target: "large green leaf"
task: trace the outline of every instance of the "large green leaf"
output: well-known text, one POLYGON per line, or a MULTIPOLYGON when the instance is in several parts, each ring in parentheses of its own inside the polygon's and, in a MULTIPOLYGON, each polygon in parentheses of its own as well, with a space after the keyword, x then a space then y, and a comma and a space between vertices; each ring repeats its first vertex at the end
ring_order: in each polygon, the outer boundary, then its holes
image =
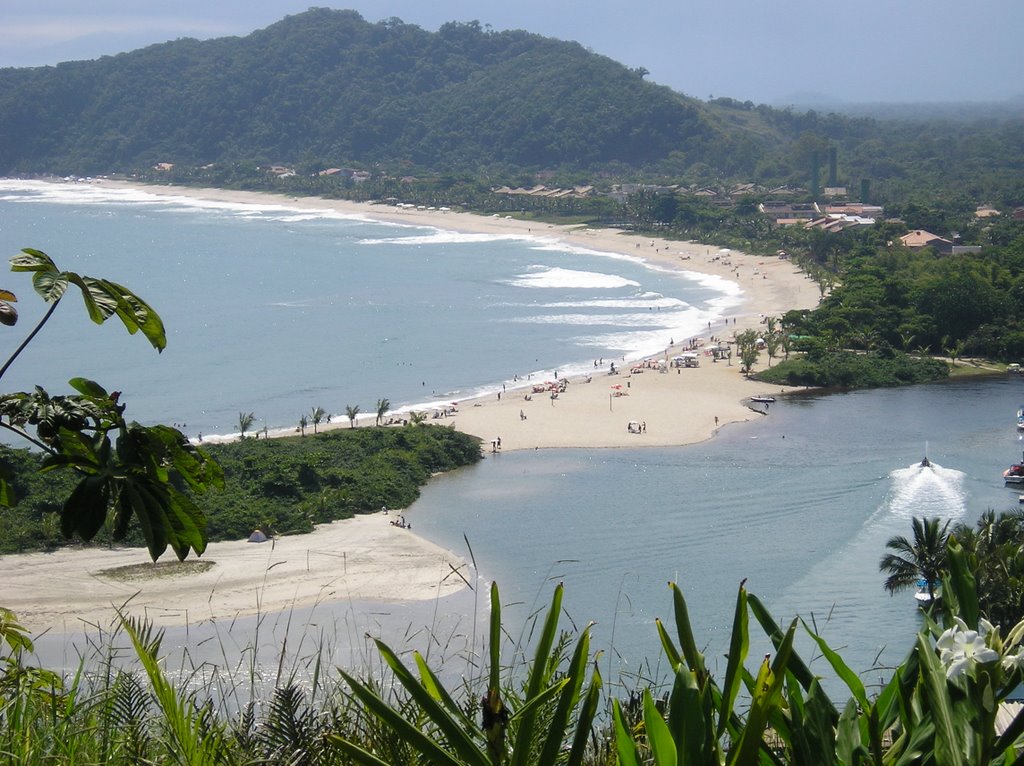
POLYGON ((945 764, 956 764, 965 763, 963 759, 964 749, 959 730, 961 723, 954 709, 945 672, 936 655, 935 651, 924 635, 919 634, 917 640, 918 653, 921 663, 921 683, 922 695, 926 713, 935 727, 935 736, 933 746, 936 763, 945 764))
POLYGON ((654 766, 677 766, 677 753, 676 744, 662 715, 655 704, 649 690, 645 688, 643 695, 643 718, 648 742, 653 758, 654 766))
POLYGON ((467 764, 488 764, 488 759, 486 755, 477 745, 458 719, 454 717, 406 667, 392 650, 380 640, 375 640, 378 651, 399 682, 404 687, 433 723, 441 731, 452 750, 467 764))
POLYGON ((677 668, 670 698, 669 717, 670 729, 675 739, 679 766, 701 766, 712 761, 716 747, 714 721, 708 692, 699 687, 697 674, 681 663, 677 668))
MULTIPOLYGON (((344 671, 339 671, 355 696, 367 707, 369 711, 418 752, 423 755, 427 762, 441 766, 466 766, 471 763, 477 766, 489 766, 482 752, 478 758, 469 759, 462 755, 455 757, 421 731, 417 725, 409 721, 391 707, 371 689, 344 671)), ((336 744, 344 742, 343 738, 332 736, 329 740, 336 744)), ((350 755, 356 754, 351 748, 345 748, 350 755)))
POLYGON ((947 545, 949 568, 949 574, 946 583, 945 591, 955 594, 959 615, 967 625, 977 626, 979 621, 980 613, 975 577, 968 561, 968 556, 962 547, 951 534, 948 540, 947 545))
POLYGON ((747 604, 745 585, 741 582, 737 596, 725 677, 722 690, 716 737, 721 737, 733 712, 733 708, 741 683, 740 671, 746 659, 749 643, 747 604))
MULTIPOLYGON (((757 596, 753 594, 748 594, 747 599, 750 609, 777 651, 784 638, 784 632, 757 596)), ((805 691, 809 691, 816 678, 799 654, 794 651, 790 659, 789 670, 799 682, 805 691)), ((838 719, 839 713, 831 702, 826 700, 831 708, 832 719, 838 719)))
POLYGON ((161 352, 166 346, 166 333, 160 316, 141 298, 118 283, 59 270, 51 258, 43 252, 32 248, 26 248, 10 260, 12 272, 33 272, 33 286, 37 293, 48 303, 59 301, 65 293, 69 284, 73 284, 79 288, 88 315, 94 323, 101 324, 116 314, 130 334, 141 331, 154 348, 161 352))
POLYGON ((697 648, 697 644, 694 637, 685 599, 679 586, 675 583, 669 583, 673 595, 674 611, 676 629, 683 657, 691 669, 698 673, 705 672, 704 658, 697 648))
POLYGON ((770 664, 767 655, 762 663, 751 692, 751 705, 736 744, 730 752, 728 762, 730 766, 739 766, 743 764, 754 763, 758 753, 763 746, 763 735, 772 710, 785 705, 782 693, 787 666, 791 653, 797 622, 793 620, 773 661, 770 664))
POLYGON ((838 653, 831 649, 823 638, 815 633, 804 623, 805 629, 816 643, 823 655, 828 661, 834 670, 847 686, 862 709, 866 711, 872 707, 867 698, 865 688, 859 677, 849 667, 838 653))
POLYGON ((577 644, 576 648, 567 668, 565 676, 567 682, 562 689, 555 709, 546 720, 546 729, 539 759, 535 762, 540 766, 552 766, 559 762, 570 721, 579 706, 580 694, 584 683, 589 652, 589 629, 585 629, 577 644))
POLYGON ((88 475, 81 480, 63 504, 61 512, 61 529, 65 537, 71 537, 76 534, 84 540, 89 541, 102 529, 113 492, 110 477, 101 475, 88 475))
MULTIPOLYGON (((540 636, 537 642, 533 661, 530 666, 526 690, 526 704, 536 697, 547 684, 549 678, 548 669, 554 665, 550 660, 551 649, 555 641, 563 594, 563 586, 560 582, 554 590, 551 604, 548 609, 540 636)), ((536 737, 534 713, 523 713, 517 712, 519 719, 516 736, 510 761, 510 766, 525 766, 530 756, 530 744, 536 737)))
POLYGON ((638 766, 642 763, 639 751, 632 735, 625 722, 618 699, 613 699, 613 727, 619 766, 638 766))
POLYGON ((601 701, 602 680, 595 659, 591 683, 578 714, 574 736, 566 766, 582 766, 587 752, 587 746, 591 736, 593 723, 596 717, 601 701))

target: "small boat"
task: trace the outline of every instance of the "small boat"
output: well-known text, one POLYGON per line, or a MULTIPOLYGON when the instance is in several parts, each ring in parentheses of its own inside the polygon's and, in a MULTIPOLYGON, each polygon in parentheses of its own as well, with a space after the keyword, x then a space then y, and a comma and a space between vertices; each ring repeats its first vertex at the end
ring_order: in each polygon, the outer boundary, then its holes
POLYGON ((934 593, 934 601, 941 601, 941 584, 937 583, 932 583, 930 589, 928 580, 923 579, 917 580, 917 590, 915 593, 915 600, 923 607, 929 605, 933 602, 933 598, 932 594, 934 593))
POLYGON ((926 455, 921 462, 919 466, 925 468, 931 466, 930 460, 929 460, 926 455))
POLYGON ((769 396, 750 396, 750 401, 754 402, 771 404, 769 403, 775 403, 776 401, 775 397, 769 396))
POLYGON ((1013 464, 1003 472, 1003 476, 1004 480, 1007 485, 1024 485, 1024 461, 1013 464))

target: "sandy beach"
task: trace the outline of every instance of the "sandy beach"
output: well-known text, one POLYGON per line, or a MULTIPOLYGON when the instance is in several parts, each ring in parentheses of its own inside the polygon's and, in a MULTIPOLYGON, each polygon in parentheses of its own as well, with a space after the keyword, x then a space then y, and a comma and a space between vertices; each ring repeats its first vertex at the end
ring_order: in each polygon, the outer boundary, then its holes
MULTIPOLYGON (((244 541, 211 544, 200 561, 213 563, 202 571, 165 563, 153 570, 145 550, 66 549, 53 553, 0 556, 0 578, 5 584, 2 602, 31 631, 72 632, 91 625, 109 625, 119 605, 163 625, 190 624, 345 599, 400 601, 434 599, 465 587, 455 570, 466 566, 460 559, 406 530, 390 525, 390 517, 376 514, 319 527, 314 533, 255 545, 244 541)), ((729 423, 762 417, 743 401, 754 395, 774 395, 781 391, 746 379, 736 360, 716 362, 701 353, 699 367, 633 372, 623 360, 600 359, 590 379, 574 378, 557 398, 531 391, 536 381, 522 381, 523 388, 509 387, 500 397, 462 401, 454 415, 439 421, 482 439, 484 452, 499 449, 600 448, 683 445, 701 442, 729 423), (642 426, 638 434, 627 427, 631 420, 642 426), (607 374, 613 360, 620 373, 607 374)), ((763 319, 793 309, 814 307, 819 299, 819 287, 788 260, 730 252, 700 244, 639 237, 616 230, 561 226, 450 211, 428 210, 224 190, 123 184, 106 180, 107 185, 143 190, 149 193, 264 206, 325 209, 382 221, 435 227, 469 233, 508 234, 549 238, 593 250, 626 254, 682 270, 718 276, 736 282, 743 291, 741 307, 702 333, 700 342, 763 326, 763 319)), ((676 339, 658 359, 672 359, 689 339, 676 339)), ((327 427, 349 427, 342 417, 327 427)))
POLYGON ((181 626, 344 600, 403 602, 439 598, 466 587, 462 577, 470 577, 459 558, 391 522, 396 516, 377 513, 320 526, 312 534, 283 537, 263 543, 232 541, 211 543, 200 560, 191 557, 180 565, 170 551, 154 566, 145 549, 67 548, 52 552, 0 556, 0 574, 5 586, 0 605, 15 612, 20 623, 35 634, 46 631, 69 633, 96 627, 109 628, 120 606, 125 613, 147 617, 159 626, 181 626))
MULTIPOLYGON (((578 377, 558 399, 532 392, 533 381, 522 380, 522 388, 508 388, 500 398, 461 401, 456 416, 443 419, 444 424, 481 438, 487 451, 500 436, 502 450, 560 448, 600 448, 685 445, 703 441, 726 424, 762 417, 743 402, 750 396, 780 393, 784 390, 750 381, 740 371, 738 360, 717 363, 703 354, 699 368, 671 369, 666 375, 650 369, 641 374, 630 374, 630 365, 606 358, 595 370, 590 383, 578 377), (641 433, 632 433, 626 428, 631 420, 646 425, 641 433), (607 374, 612 360, 621 372, 613 377, 607 374)), ((710 345, 710 338, 728 340, 745 329, 762 327, 764 317, 779 317, 790 309, 814 308, 820 299, 818 285, 791 262, 774 256, 753 256, 697 243, 640 236, 614 229, 598 229, 523 221, 503 216, 436 210, 217 189, 142 185, 104 181, 108 184, 164 196, 190 197, 223 202, 332 211, 392 223, 434 227, 468 233, 540 237, 598 251, 630 255, 661 266, 723 278, 737 283, 742 291, 742 303, 729 317, 704 331, 698 340, 710 345)), ((679 339, 659 357, 667 360, 681 352, 687 339, 679 339)), ((339 417, 325 428, 348 427, 348 422, 339 417)), ((768 363, 764 352, 754 370, 768 363)))

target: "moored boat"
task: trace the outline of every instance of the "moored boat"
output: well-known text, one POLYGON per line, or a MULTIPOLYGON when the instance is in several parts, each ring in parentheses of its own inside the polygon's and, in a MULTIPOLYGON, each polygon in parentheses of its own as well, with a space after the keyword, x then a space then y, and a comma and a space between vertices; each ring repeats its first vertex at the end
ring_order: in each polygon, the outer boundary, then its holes
POLYGON ((927 606, 934 602, 941 600, 941 584, 937 583, 930 583, 924 579, 917 580, 917 590, 914 597, 921 607, 927 606))
POLYGON ((1003 476, 1004 480, 1007 485, 1024 485, 1024 461, 1013 464, 1003 472, 1003 476))

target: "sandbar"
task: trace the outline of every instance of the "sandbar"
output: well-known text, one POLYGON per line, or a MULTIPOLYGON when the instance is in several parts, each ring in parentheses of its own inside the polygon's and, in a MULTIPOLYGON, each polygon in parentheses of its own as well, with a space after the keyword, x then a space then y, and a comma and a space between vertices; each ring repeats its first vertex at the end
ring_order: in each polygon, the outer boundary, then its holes
POLYGON ((157 626, 185 626, 338 601, 410 602, 440 598, 461 590, 469 577, 462 559, 405 529, 391 524, 396 515, 376 513, 321 525, 311 534, 282 537, 259 543, 232 541, 210 543, 202 558, 190 557, 180 565, 170 550, 154 565, 145 549, 71 546, 54 551, 0 556, 0 575, 5 587, 0 605, 13 611, 22 625, 35 634, 47 631, 70 633, 111 628, 119 607, 125 614, 146 617, 157 626))

